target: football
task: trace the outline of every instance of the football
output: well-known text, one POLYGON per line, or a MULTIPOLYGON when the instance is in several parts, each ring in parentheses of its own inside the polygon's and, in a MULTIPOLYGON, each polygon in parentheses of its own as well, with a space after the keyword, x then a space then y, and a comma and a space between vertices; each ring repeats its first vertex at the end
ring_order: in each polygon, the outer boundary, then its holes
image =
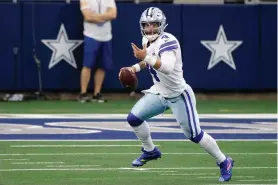
POLYGON ((123 68, 120 73, 119 78, 121 83, 124 87, 130 89, 128 90, 134 91, 137 87, 138 84, 138 80, 136 74, 132 72, 126 68, 123 68))

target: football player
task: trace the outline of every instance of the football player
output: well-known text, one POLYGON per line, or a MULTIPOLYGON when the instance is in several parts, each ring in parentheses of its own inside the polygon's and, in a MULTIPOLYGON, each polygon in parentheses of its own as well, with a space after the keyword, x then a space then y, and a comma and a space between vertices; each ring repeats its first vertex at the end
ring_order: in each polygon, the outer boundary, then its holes
POLYGON ((232 170, 234 162, 232 158, 223 154, 216 143, 215 139, 201 129, 200 127, 198 114, 196 108, 196 102, 195 95, 191 87, 186 82, 183 77, 183 66, 182 55, 179 41, 171 34, 164 31, 167 25, 164 13, 158 8, 154 7, 150 7, 143 12, 140 19, 140 25, 143 38, 143 48, 141 49, 133 43, 131 43, 133 50, 134 56, 142 62, 126 68, 133 72, 138 72, 147 67, 153 79, 154 84, 151 88, 143 91, 145 94, 134 106, 128 116, 127 120, 138 138, 142 143, 142 155, 133 161, 132 165, 137 167, 142 166, 151 160, 161 158, 161 152, 153 143, 150 133, 150 128, 146 120, 162 113, 167 109, 171 109, 178 123, 183 131, 185 136, 193 142, 198 144, 214 158, 220 168, 220 174, 219 181, 229 181, 232 176, 232 170))

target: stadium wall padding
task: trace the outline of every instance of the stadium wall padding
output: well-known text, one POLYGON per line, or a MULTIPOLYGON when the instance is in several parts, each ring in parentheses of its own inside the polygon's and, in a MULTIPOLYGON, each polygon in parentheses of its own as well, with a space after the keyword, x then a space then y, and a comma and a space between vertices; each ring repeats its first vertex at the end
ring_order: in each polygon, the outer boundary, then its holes
MULTIPOLYGON (((185 80, 196 90, 215 91, 219 90, 236 91, 244 90, 257 91, 269 89, 276 89, 277 81, 276 75, 277 63, 277 12, 276 5, 177 5, 153 4, 163 10, 166 15, 168 25, 166 31, 176 36, 180 43, 183 54, 183 67, 185 80), (231 46, 229 51, 225 53, 223 48, 231 46), (218 48, 215 52, 212 48, 218 48), (212 67, 208 68, 210 63, 212 67)), ((78 2, 68 3, 58 2, 52 3, 48 2, 32 3, 23 0, 19 3, 0 3, 0 37, 1 43, 0 47, 1 55, 0 91, 15 91, 36 90, 39 84, 38 75, 38 68, 33 56, 36 54, 41 63, 42 84, 44 90, 67 91, 78 91, 80 87, 80 72, 82 67, 83 53, 83 43, 79 44, 72 52, 75 61, 66 61, 62 59, 50 68, 49 64, 55 53, 44 42, 55 44, 59 31, 63 33, 62 37, 67 36, 71 43, 83 41, 83 20, 78 2)), ((131 46, 132 41, 141 47, 142 39, 139 23, 140 14, 152 4, 144 4, 118 3, 118 18, 112 22, 113 30, 113 57, 114 65, 112 70, 107 73, 103 87, 104 91, 115 90, 124 90, 118 79, 118 73, 121 68, 139 62, 134 58, 131 46)), ((138 90, 148 88, 152 85, 152 79, 147 69, 137 74, 139 82, 138 90)), ((91 81, 90 90, 94 86, 91 81)))

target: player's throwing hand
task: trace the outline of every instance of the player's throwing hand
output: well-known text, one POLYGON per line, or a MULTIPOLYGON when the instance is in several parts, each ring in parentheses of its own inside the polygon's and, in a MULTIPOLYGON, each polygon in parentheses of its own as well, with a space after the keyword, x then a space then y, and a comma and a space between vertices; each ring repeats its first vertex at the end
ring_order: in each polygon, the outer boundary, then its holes
POLYGON ((133 52, 135 57, 140 60, 144 60, 147 54, 146 48, 147 49, 146 45, 143 46, 143 49, 138 48, 134 43, 131 43, 132 49, 133 47, 133 52))

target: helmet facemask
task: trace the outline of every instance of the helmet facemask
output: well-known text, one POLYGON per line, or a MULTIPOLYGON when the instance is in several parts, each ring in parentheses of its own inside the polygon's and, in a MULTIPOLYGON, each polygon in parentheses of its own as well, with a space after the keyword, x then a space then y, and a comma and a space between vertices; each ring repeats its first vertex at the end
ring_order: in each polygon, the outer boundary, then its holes
POLYGON ((145 37, 151 42, 158 38, 162 33, 163 35, 164 30, 166 27, 166 18, 162 11, 161 10, 157 8, 151 7, 143 12, 143 13, 140 20, 140 25, 142 36, 145 37))
POLYGON ((141 29, 142 35, 146 37, 149 41, 153 41, 154 40, 160 35, 162 31, 162 27, 161 23, 157 22, 141 22, 141 29))

